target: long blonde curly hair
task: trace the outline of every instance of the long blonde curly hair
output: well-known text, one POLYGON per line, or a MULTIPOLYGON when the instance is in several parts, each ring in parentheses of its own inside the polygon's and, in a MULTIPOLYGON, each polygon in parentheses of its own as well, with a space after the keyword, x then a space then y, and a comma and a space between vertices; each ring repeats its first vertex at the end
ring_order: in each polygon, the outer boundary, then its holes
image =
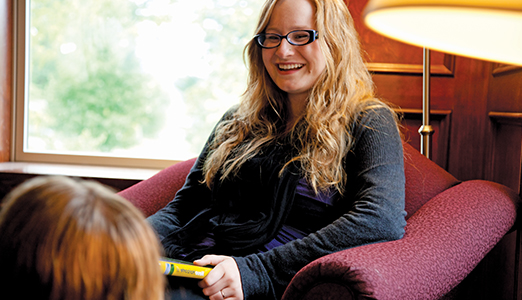
MULTIPOLYGON (((237 109, 231 118, 220 123, 216 130, 204 167, 204 182, 210 187, 219 172, 221 180, 237 173, 243 163, 259 154, 263 147, 271 145, 288 134, 298 154, 287 161, 281 172, 292 162, 296 161, 300 163, 303 174, 315 192, 333 187, 342 193, 344 189, 345 172, 342 162, 354 143, 351 128, 360 113, 371 108, 388 106, 375 98, 373 81, 365 65, 353 20, 345 3, 341 0, 309 0, 315 8, 315 20, 319 36, 318 41, 326 62, 326 68, 311 90, 308 99, 305 113, 292 129, 290 133, 285 132, 288 105, 286 93, 276 86, 265 69, 262 58, 262 50, 253 38, 246 46, 244 52, 249 74, 247 88, 237 109)), ((262 10, 255 34, 264 32, 274 9, 279 0, 267 0, 262 10)))

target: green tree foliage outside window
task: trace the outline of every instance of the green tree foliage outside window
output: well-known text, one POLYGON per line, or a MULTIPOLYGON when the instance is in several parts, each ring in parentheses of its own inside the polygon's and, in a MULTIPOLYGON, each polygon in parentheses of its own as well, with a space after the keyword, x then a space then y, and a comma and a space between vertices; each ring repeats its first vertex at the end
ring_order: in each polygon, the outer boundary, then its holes
MULTIPOLYGON (((244 90, 246 72, 242 56, 244 46, 252 36, 257 15, 262 1, 206 0, 199 4, 193 21, 204 31, 205 59, 209 68, 200 74, 187 72, 166 85, 159 76, 147 71, 137 54, 140 25, 151 23, 157 27, 175 21, 175 17, 168 12, 150 13, 159 5, 172 8, 195 3, 190 0, 31 0, 30 4, 29 83, 29 148, 37 148, 43 151, 71 151, 108 153, 117 149, 131 148, 157 135, 171 116, 166 112, 172 97, 171 87, 180 95, 184 112, 191 121, 184 135, 192 156, 199 152, 215 123, 231 103, 236 103, 244 90)), ((175 47, 166 55, 176 57, 175 50, 202 46, 192 45, 173 32, 163 38, 171 40, 175 47)))
POLYGON ((153 135, 161 124, 163 118, 162 109, 167 100, 159 87, 155 86, 151 77, 141 71, 139 62, 135 57, 132 45, 134 38, 133 25, 139 17, 134 13, 138 7, 135 3, 128 1, 73 1, 40 0, 31 2, 30 83, 30 94, 31 104, 35 104, 38 109, 29 109, 29 134, 38 137, 50 151, 58 148, 74 151, 94 151, 107 152, 116 147, 128 147, 134 145, 142 136, 153 135))
POLYGON ((235 104, 244 90, 247 75, 243 59, 243 48, 253 36, 260 7, 264 1, 256 1, 216 1, 215 6, 207 7, 201 10, 197 21, 202 24, 207 24, 205 41, 209 46, 209 50, 211 54, 212 71, 209 76, 210 80, 200 78, 188 77, 178 81, 177 86, 182 90, 188 106, 188 113, 190 117, 197 121, 190 130, 190 144, 195 146, 202 145, 207 137, 197 132, 206 131, 214 125, 217 118, 222 116, 222 108, 218 105, 229 98, 235 104), (205 113, 201 114, 203 106, 205 113), (210 114, 214 118, 207 118, 210 114), (202 101, 207 102, 204 106, 202 101))

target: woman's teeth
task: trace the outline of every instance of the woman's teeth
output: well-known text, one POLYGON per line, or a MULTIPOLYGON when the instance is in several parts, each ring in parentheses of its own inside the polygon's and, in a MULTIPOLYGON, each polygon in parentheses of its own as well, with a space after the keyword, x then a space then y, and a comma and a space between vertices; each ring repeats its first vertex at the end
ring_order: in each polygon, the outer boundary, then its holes
POLYGON ((278 65, 279 69, 284 70, 288 70, 299 69, 303 67, 303 64, 280 64, 278 65))

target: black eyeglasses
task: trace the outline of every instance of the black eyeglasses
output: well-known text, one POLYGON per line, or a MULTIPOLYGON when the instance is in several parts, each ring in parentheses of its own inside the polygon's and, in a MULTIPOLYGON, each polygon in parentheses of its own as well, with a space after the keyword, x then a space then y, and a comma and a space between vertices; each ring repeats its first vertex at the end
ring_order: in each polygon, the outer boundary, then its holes
POLYGON ((275 48, 279 46, 283 38, 287 40, 291 45, 300 46, 306 45, 311 43, 315 41, 318 37, 318 32, 315 30, 296 30, 290 32, 284 36, 278 34, 272 33, 262 33, 258 34, 254 37, 260 47, 268 49, 275 48))

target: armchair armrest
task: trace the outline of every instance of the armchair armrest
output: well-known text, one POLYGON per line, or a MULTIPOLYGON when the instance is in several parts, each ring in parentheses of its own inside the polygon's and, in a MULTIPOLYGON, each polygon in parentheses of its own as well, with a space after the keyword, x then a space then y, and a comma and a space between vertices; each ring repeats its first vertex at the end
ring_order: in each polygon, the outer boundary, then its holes
POLYGON ((448 292, 465 278, 494 246, 511 228, 515 222, 517 205, 520 199, 516 193, 504 186, 488 181, 474 180, 464 182, 448 189, 436 196, 419 209, 408 221, 405 236, 400 240, 373 244, 349 249, 326 256, 311 263, 296 274, 283 296, 283 300, 298 299, 358 299, 362 298, 379 299, 436 299, 448 292))

